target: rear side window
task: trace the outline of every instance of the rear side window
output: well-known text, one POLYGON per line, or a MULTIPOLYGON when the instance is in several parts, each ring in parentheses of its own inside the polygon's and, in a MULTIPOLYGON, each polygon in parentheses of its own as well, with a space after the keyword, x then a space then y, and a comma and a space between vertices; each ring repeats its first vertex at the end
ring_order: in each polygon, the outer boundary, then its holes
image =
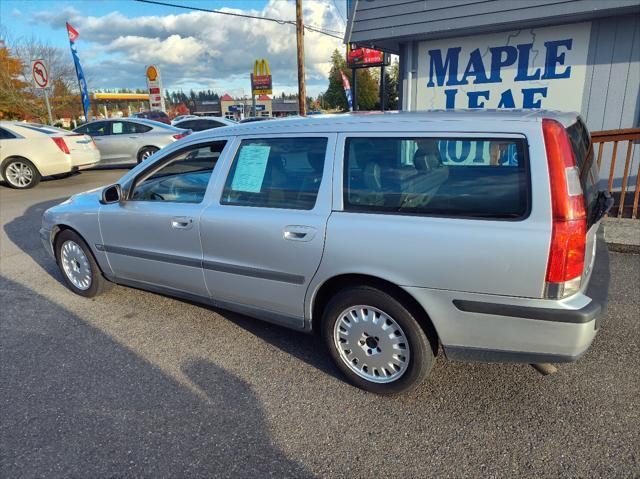
POLYGON ((344 176, 344 206, 346 211, 354 211, 463 217, 514 219, 525 217, 529 209, 529 190, 528 167, 524 140, 508 138, 368 138, 347 138, 346 144, 344 176))
POLYGON ((597 164, 594 160, 594 154, 589 132, 582 119, 578 118, 578 121, 566 129, 569 138, 580 175, 580 180, 585 201, 585 208, 588 219, 592 219, 594 210, 597 207, 599 174, 597 164))
POLYGON ((297 138, 244 139, 241 143, 226 181, 221 201, 222 204, 261 207, 311 210, 314 206, 322 178, 328 139, 323 137, 297 138))
POLYGON ((121 134, 131 134, 144 133, 152 129, 145 125, 140 124, 132 122, 124 121, 120 122, 116 121, 112 123, 112 134, 116 135, 121 134))
POLYGON ((131 124, 134 132, 137 133, 145 133, 153 129, 150 126, 132 122, 131 124))

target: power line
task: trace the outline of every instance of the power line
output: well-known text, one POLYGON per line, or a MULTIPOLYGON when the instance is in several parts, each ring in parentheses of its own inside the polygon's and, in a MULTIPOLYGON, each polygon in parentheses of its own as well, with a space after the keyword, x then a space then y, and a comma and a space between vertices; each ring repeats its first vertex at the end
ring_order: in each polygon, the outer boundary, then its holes
MULTIPOLYGON (((278 19, 270 17, 264 17, 225 11, 208 9, 197 7, 158 1, 156 0, 133 0, 138 2, 182 9, 232 16, 260 20, 269 21, 284 25, 295 25, 296 21, 278 19)), ((329 30, 313 25, 306 25, 305 23, 304 27, 311 31, 335 38, 342 39, 344 34, 336 30, 329 30), (340 36, 333 33, 341 34, 340 36)))
POLYGON ((346 20, 342 14, 342 13, 338 7, 336 1, 337 0, 333 0, 333 4, 335 8, 339 15, 339 16, 345 25, 347 24, 346 20))

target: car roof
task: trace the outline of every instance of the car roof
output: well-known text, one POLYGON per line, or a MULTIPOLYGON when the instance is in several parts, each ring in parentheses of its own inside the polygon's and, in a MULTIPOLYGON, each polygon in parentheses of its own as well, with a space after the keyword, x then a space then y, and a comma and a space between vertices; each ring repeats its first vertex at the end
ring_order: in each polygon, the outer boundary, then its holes
POLYGON ((238 123, 223 117, 215 116, 202 116, 190 115, 186 115, 178 121, 180 122, 185 121, 191 121, 201 119, 215 121, 229 125, 235 125, 238 123))
POLYGON ((138 123, 143 124, 154 127, 159 128, 170 130, 180 130, 173 126, 160 122, 144 118, 132 117, 124 117, 122 118, 112 118, 96 119, 79 126, 78 128, 85 125, 94 123, 99 122, 107 122, 128 121, 134 123, 138 123))
POLYGON ((15 121, 8 121, 0 121, 0 126, 9 130, 13 133, 26 137, 42 135, 52 136, 72 134, 71 132, 54 126, 31 122, 15 121))
MULTIPOLYGON (((516 124, 539 122, 544 118, 555 119, 567 127, 575 122, 580 114, 573 112, 562 112, 543 110, 433 110, 413 112, 380 112, 376 111, 326 115, 313 115, 309 117, 294 117, 233 124, 233 135, 292 133, 344 132, 368 130, 401 132, 432 129, 443 131, 443 122, 447 122, 453 132, 458 130, 471 131, 481 131, 490 128, 498 128, 497 124, 507 132, 518 132, 518 128, 507 126, 516 124)), ((225 127, 196 133, 197 137, 220 136, 229 132, 225 127)))

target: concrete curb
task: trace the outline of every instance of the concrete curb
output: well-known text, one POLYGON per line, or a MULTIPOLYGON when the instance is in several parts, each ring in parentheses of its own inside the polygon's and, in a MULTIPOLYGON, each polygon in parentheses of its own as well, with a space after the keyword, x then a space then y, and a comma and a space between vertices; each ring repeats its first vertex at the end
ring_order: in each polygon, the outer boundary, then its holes
POLYGON ((636 219, 605 218, 603 221, 604 231, 604 237, 607 244, 611 251, 636 254, 640 254, 640 220, 636 219))

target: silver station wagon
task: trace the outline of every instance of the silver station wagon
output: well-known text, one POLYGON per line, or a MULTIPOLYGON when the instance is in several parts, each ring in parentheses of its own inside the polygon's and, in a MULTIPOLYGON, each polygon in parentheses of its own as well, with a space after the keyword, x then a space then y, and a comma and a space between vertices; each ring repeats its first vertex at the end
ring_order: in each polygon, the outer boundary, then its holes
POLYGON ((608 288, 608 256, 596 234, 600 220, 610 206, 611 198, 598 190, 598 176, 588 131, 577 114, 505 111, 422 112, 418 113, 368 113, 257 122, 196 133, 168 146, 123 176, 117 184, 78 195, 45 212, 41 232, 43 244, 57 262, 68 288, 88 298, 115 283, 205 303, 322 336, 331 358, 351 383, 380 394, 397 393, 415 387, 428 375, 440 350, 451 360, 539 363, 574 361, 586 352, 598 330, 608 288))

